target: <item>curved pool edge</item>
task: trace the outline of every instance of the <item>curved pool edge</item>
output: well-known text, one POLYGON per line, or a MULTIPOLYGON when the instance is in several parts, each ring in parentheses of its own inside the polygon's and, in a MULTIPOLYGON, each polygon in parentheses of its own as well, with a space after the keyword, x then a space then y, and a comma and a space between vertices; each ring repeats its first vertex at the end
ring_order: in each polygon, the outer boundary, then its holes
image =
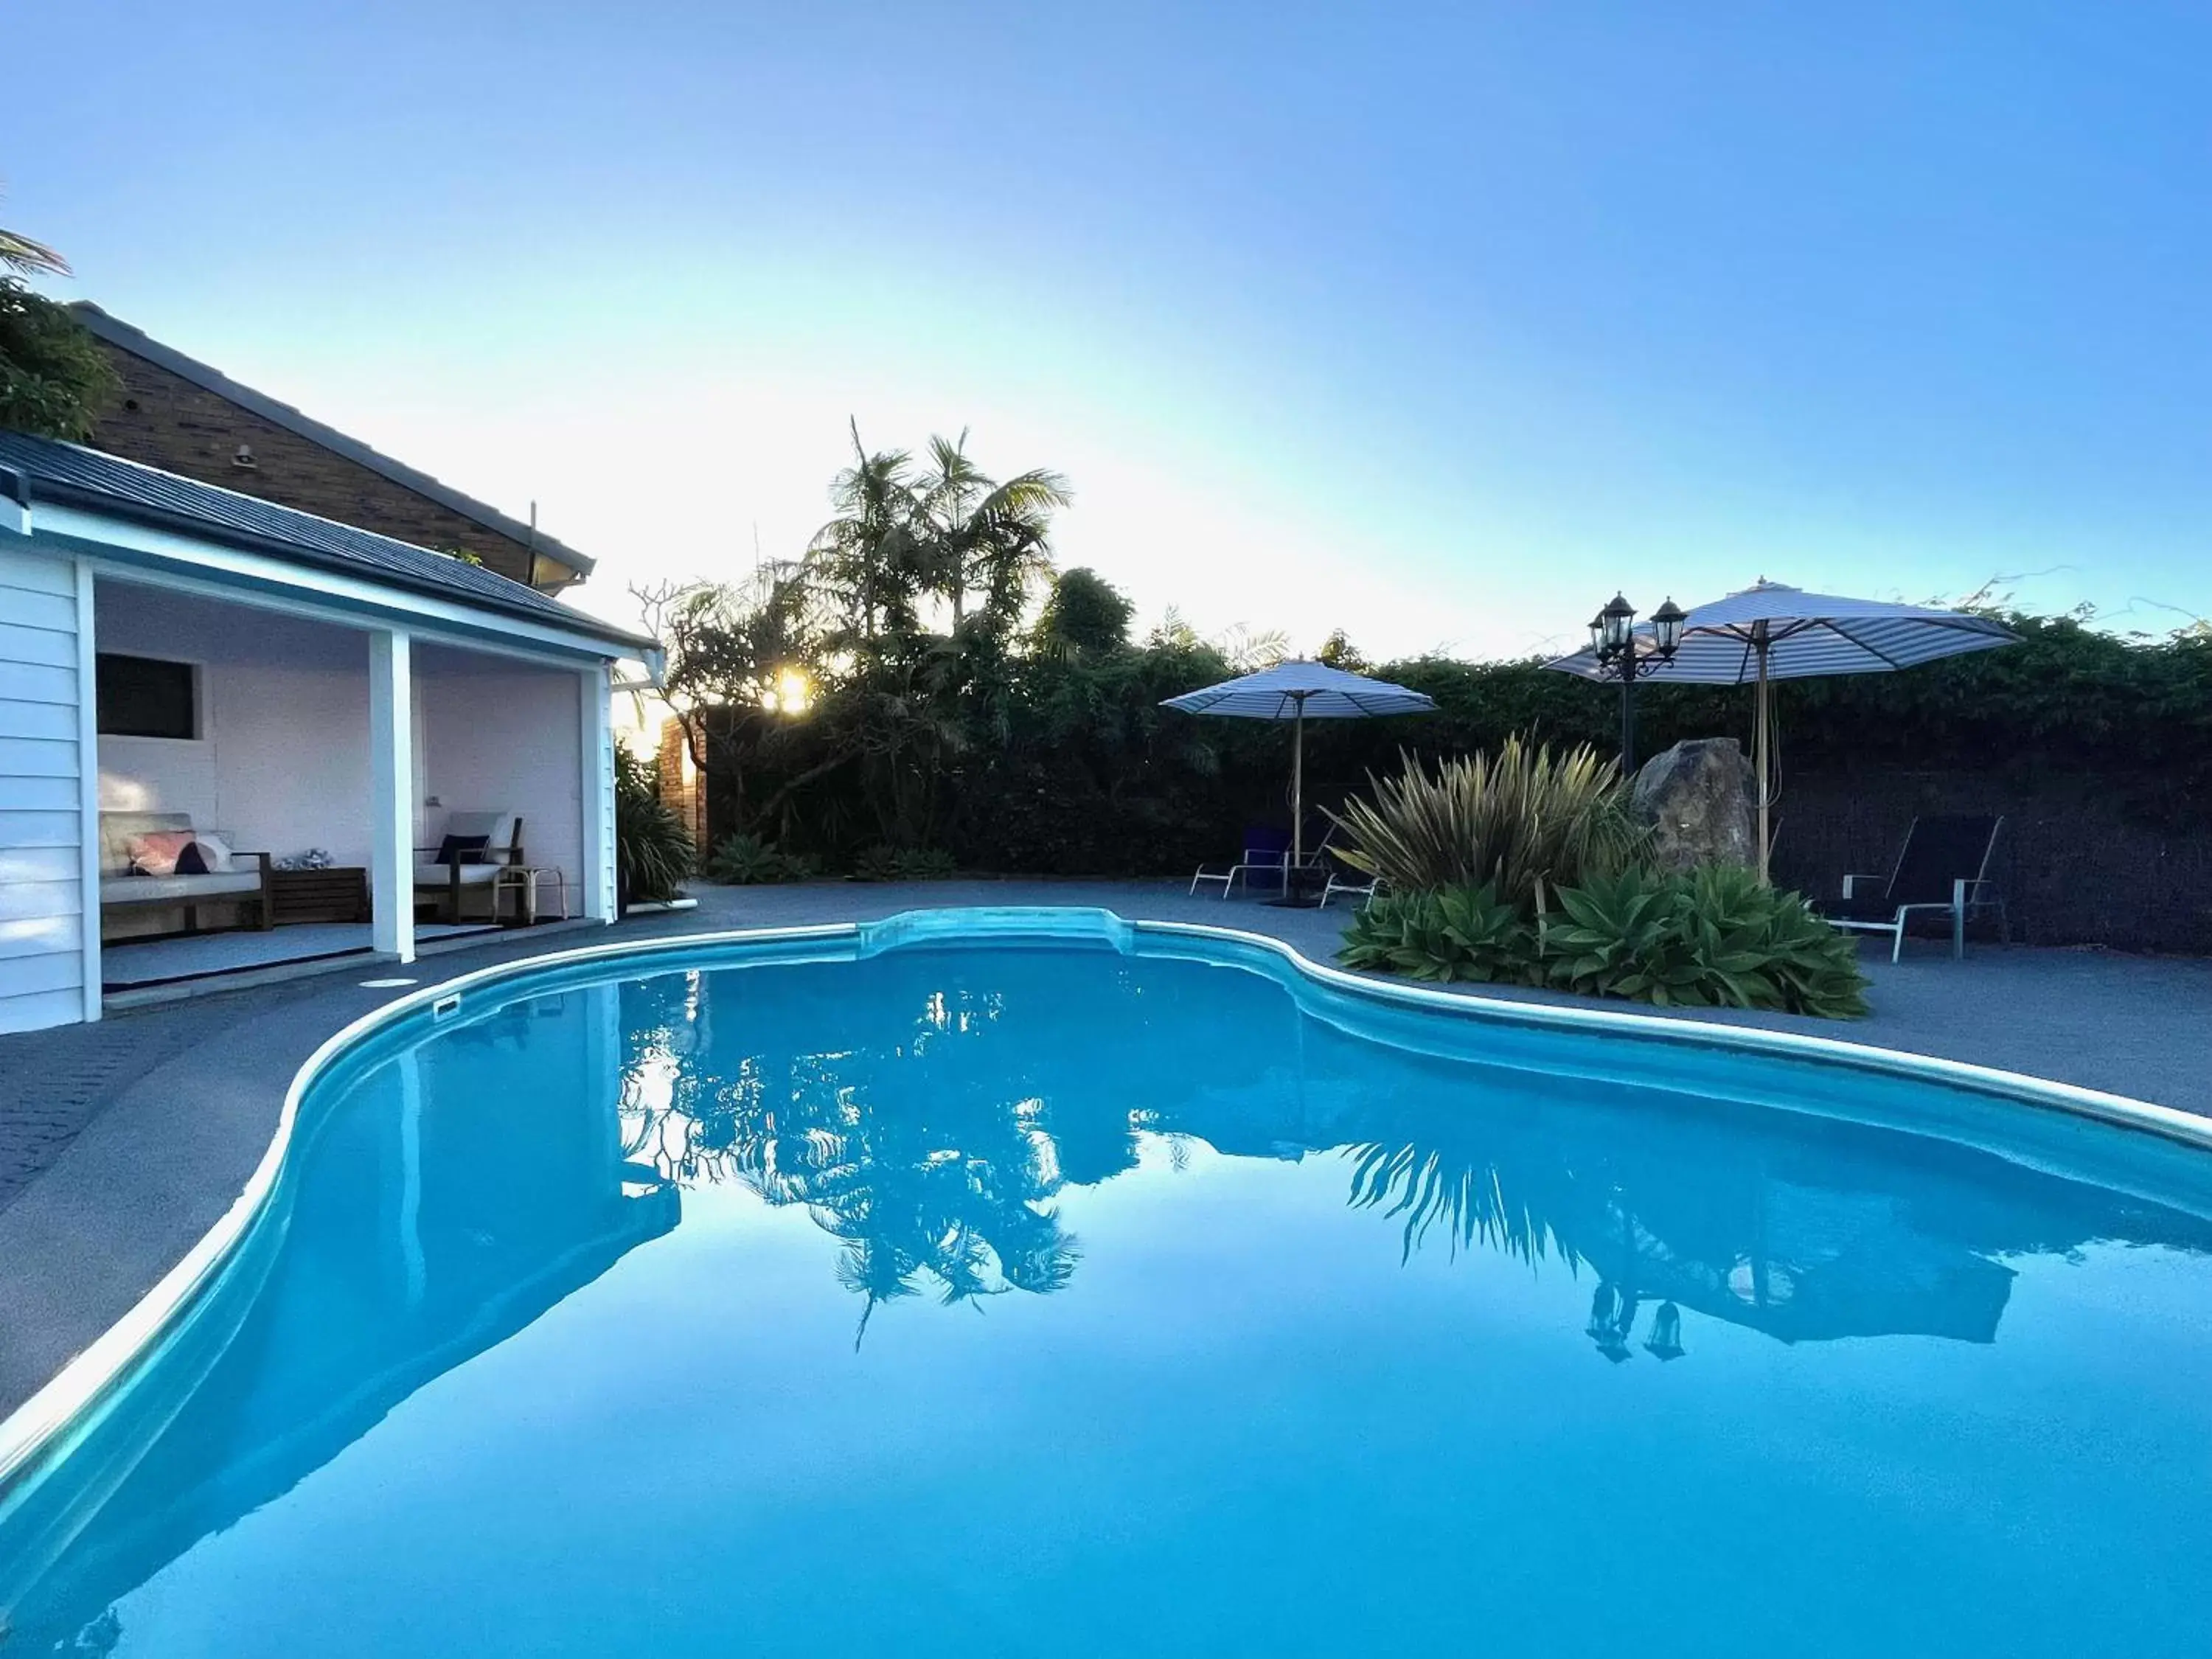
POLYGON ((1217 942, 1273 957, 1313 983, 1367 999, 1538 1030, 1630 1036, 1639 1041, 1802 1060, 1960 1089, 2011 1103, 2037 1106, 2212 1152, 2212 1118, 2124 1096, 1996 1068, 1841 1039, 1616 1008, 1529 1002, 1359 975, 1311 958, 1285 939, 1207 923, 1127 919, 1102 908, 968 908, 905 911, 878 921, 708 931, 568 948, 494 963, 410 990, 346 1023, 320 1042, 287 1083, 272 1137, 241 1190, 214 1225, 125 1314, 0 1423, 0 1512, 6 1509, 18 1481, 90 1418, 143 1358, 173 1333, 200 1294, 222 1277, 270 1204, 294 1146, 302 1101, 337 1061, 373 1036, 427 1009, 434 1017, 457 1011, 471 994, 556 971, 722 949, 853 940, 854 956, 938 944, 1089 941, 1127 952, 1146 936, 1217 942))

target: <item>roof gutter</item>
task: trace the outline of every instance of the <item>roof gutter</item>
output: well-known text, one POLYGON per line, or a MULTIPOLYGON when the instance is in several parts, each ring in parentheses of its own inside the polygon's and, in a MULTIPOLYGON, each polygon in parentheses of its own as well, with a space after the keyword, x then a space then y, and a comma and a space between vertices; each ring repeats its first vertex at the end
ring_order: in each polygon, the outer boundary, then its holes
POLYGON ((28 535, 30 524, 31 489, 28 477, 14 469, 0 465, 0 526, 19 534, 28 535))

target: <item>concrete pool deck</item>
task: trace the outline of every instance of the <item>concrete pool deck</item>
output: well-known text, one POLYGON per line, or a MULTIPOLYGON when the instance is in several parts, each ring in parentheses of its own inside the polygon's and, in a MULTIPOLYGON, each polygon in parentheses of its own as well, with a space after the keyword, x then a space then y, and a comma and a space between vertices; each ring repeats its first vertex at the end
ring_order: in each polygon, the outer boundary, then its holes
MULTIPOLYGON (((14 1408, 121 1316, 221 1218, 268 1146, 290 1078, 327 1036, 404 991, 366 988, 362 980, 404 975, 423 983, 581 945, 719 931, 872 920, 913 908, 973 905, 1095 905, 1133 919, 1208 922, 1276 937, 1316 961, 1330 961, 1345 913, 1280 909, 1249 901, 1186 896, 1182 882, 1022 880, 729 889, 700 885, 696 911, 634 916, 616 928, 514 935, 427 957, 404 970, 356 958, 309 976, 133 1010, 96 1024, 0 1038, 0 1414, 14 1408)), ((1849 1024, 1737 1012, 1698 1011, 1692 1018, 1806 1032, 2020 1072, 2212 1115, 2212 1071, 2198 1040, 2212 1012, 2212 962, 2051 951, 1982 949, 1957 963, 1938 941, 1915 941, 1899 966, 1871 947, 1862 952, 1874 984, 1871 1017, 1849 1024)), ((1474 993, 1564 1003, 1580 1000, 1475 986, 1474 993)), ((1620 1003, 1605 1006, 1661 1019, 1676 1016, 1620 1003)))

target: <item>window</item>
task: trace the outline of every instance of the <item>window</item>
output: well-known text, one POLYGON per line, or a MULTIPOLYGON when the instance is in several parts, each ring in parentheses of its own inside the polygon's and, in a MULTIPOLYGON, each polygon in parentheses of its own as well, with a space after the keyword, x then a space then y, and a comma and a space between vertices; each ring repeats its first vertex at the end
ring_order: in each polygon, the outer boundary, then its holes
POLYGON ((200 737, 196 666, 190 663, 101 653, 96 658, 96 729, 100 734, 189 740, 200 737))

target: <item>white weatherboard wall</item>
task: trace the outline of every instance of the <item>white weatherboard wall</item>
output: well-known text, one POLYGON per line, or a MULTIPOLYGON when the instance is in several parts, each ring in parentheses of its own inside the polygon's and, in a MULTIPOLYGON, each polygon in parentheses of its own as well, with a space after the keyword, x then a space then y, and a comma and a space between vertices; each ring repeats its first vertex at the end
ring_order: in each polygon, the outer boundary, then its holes
MULTIPOLYGON (((199 664, 202 726, 195 741, 105 736, 99 738, 100 809, 190 812, 196 827, 230 835, 236 848, 282 856, 321 847, 341 865, 367 866, 369 854, 368 650, 367 633, 125 581, 102 580, 96 589, 99 649, 199 664)), ((174 916, 125 911, 109 920, 110 937, 173 927, 174 916)))
POLYGON ((85 706, 89 701, 80 664, 80 579, 75 561, 0 546, 0 1031, 28 1030, 97 1015, 97 987, 88 998, 86 986, 84 843, 85 706))

